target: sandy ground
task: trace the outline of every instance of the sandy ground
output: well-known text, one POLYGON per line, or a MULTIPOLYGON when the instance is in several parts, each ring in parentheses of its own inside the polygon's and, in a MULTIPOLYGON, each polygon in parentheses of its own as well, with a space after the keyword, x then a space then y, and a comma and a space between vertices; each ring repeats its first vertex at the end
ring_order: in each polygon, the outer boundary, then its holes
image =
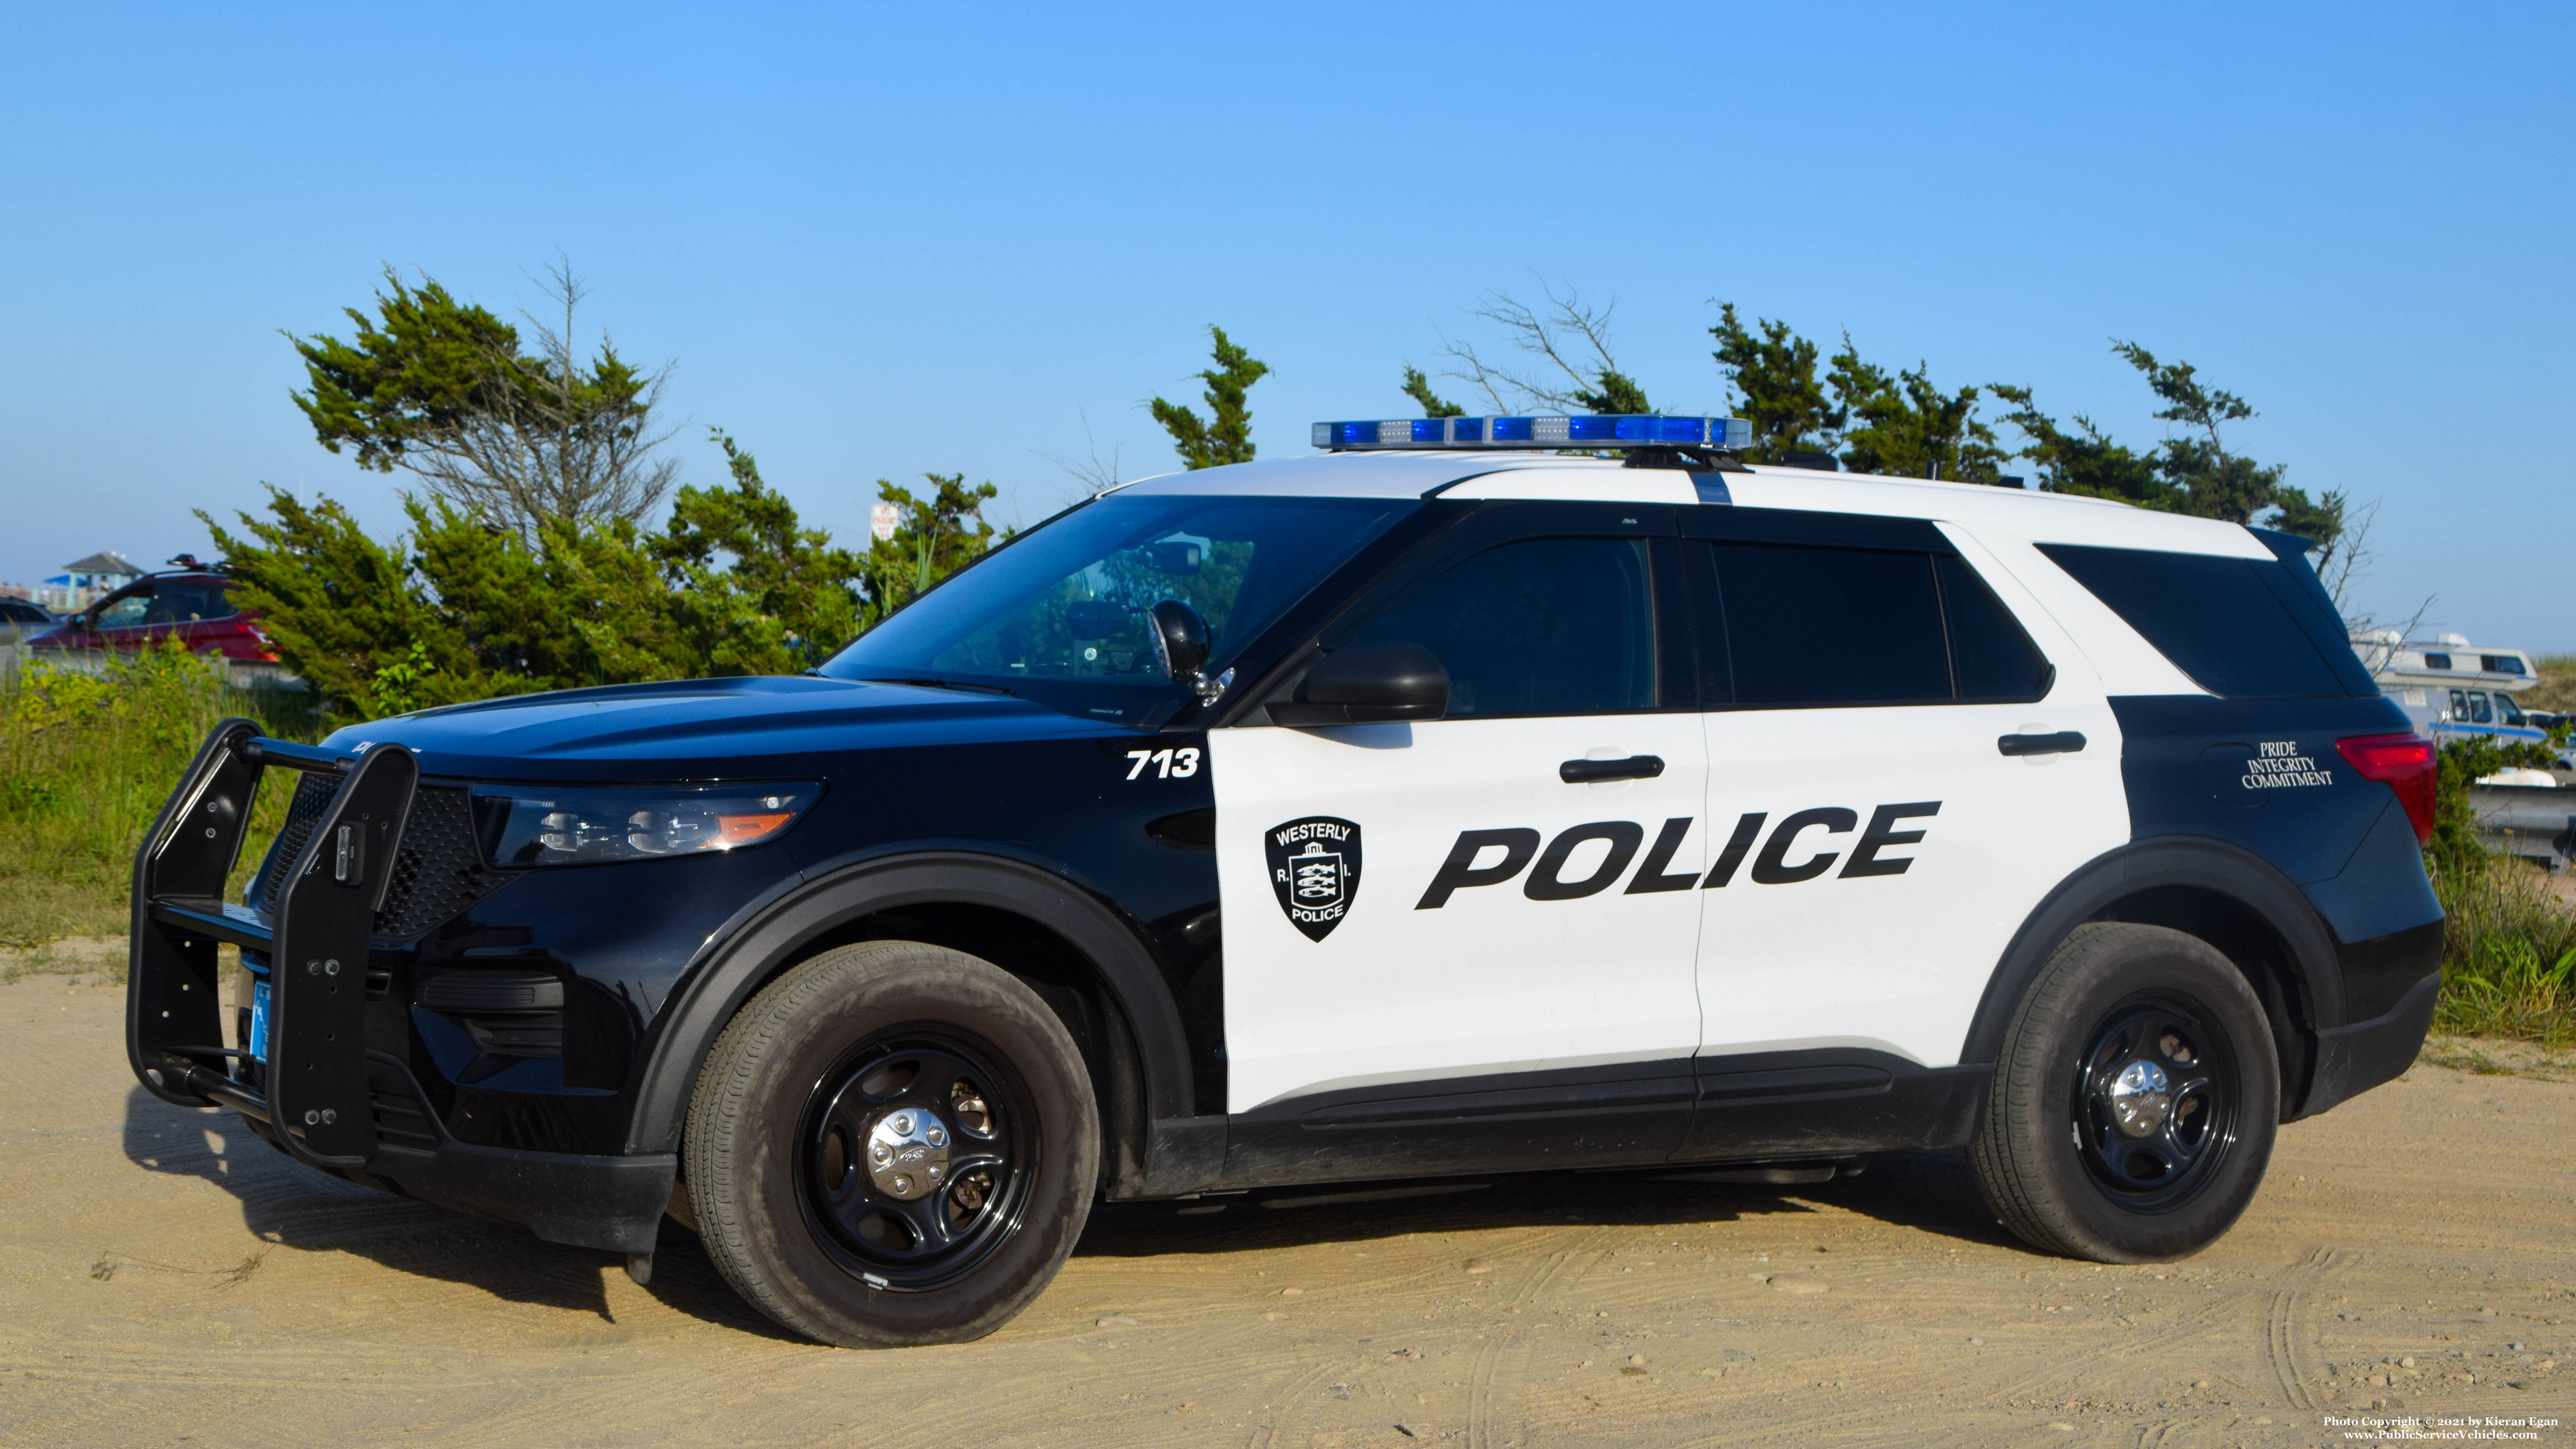
MULTIPOLYGON (((2284 1129, 2268 1186, 2235 1232, 2191 1263, 2108 1269, 2034 1255, 1985 1218, 1952 1155, 1882 1157, 1864 1177, 1813 1189, 1751 1189, 1601 1176, 1508 1180, 1471 1194, 1291 1208, 1103 1209, 1058 1282, 1024 1317, 977 1345, 885 1353, 834 1351, 786 1339, 730 1297, 686 1233, 668 1225, 655 1284, 637 1288, 607 1256, 543 1246, 516 1230, 349 1188, 278 1157, 225 1114, 176 1111, 137 1090, 122 1059, 120 988, 51 976, 0 986, 0 1441, 11 1445, 242 1444, 1422 1445, 2247 1445, 2349 1443, 2326 1416, 2576 1416, 2576 1081, 2556 1072, 2481 1075, 2429 1064, 2328 1116, 2284 1129)), ((2576 1445, 2576 1428, 2540 1427, 2536 1442, 2576 1445)))

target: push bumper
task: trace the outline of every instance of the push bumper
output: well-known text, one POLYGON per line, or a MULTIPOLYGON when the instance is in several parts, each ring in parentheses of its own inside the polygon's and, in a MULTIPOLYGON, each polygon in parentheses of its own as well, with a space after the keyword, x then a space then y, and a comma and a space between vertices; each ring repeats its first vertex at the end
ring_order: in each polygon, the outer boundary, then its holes
POLYGON ((230 1107, 287 1154, 347 1180, 525 1226, 542 1240, 634 1254, 650 1252, 676 1176, 674 1155, 578 1156, 460 1144, 417 1108, 422 1094, 398 1060, 366 1050, 364 1008, 371 922, 384 895, 418 772, 408 753, 395 745, 346 756, 261 738, 247 720, 218 725, 137 853, 130 938, 127 1043, 134 1074, 157 1098, 185 1107, 230 1107), (293 863, 273 917, 225 903, 223 897, 259 777, 271 767, 336 775, 335 795, 293 863), (217 946, 226 941, 267 959, 273 1011, 264 1058, 226 1044, 216 997, 217 946))

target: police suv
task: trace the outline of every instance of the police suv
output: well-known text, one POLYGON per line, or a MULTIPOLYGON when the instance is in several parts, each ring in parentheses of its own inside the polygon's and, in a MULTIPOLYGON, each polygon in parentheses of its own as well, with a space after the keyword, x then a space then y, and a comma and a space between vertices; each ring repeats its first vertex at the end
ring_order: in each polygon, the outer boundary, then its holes
POLYGON ((1131 483, 1052 519, 945 582, 805 677, 701 680, 514 697, 356 725, 314 748, 217 728, 136 859, 128 1044, 135 1072, 164 1101, 231 1108, 281 1151, 348 1180, 523 1224, 543 1240, 625 1253, 643 1278, 665 1213, 697 1231, 727 1281, 786 1328, 847 1346, 957 1341, 990 1332, 1043 1291, 1098 1200, 1174 1199, 1308 1183, 1540 1170, 1733 1165, 1736 1175, 1814 1181, 1874 1150, 1963 1147, 1996 1216, 2044 1250, 2115 1263, 2185 1256, 2222 1234, 2256 1191, 2279 1123, 2321 1112, 2406 1068, 2433 1012, 2443 923, 2418 853, 2431 821, 2433 755, 2358 661, 2296 538, 2098 501, 1986 487, 1740 465, 1741 422, 1676 417, 1539 417, 1318 424, 1320 454, 1131 483), (235 900, 227 887, 256 789, 293 780, 282 833, 235 900), (217 1009, 221 942, 245 963, 230 1013, 217 1009))

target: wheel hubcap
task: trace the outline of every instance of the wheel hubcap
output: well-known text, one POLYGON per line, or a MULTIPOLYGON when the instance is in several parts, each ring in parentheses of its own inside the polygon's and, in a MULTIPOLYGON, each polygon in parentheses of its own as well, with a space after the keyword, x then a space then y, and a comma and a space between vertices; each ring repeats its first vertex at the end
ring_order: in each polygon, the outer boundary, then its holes
POLYGON ((2179 1206, 2207 1185, 2235 1136, 2238 1081, 2225 1038, 2185 1003, 2130 1003, 2112 1011, 2098 1024, 2078 1062, 2073 1087, 2074 1145, 2096 1184, 2131 1211, 2156 1212, 2179 1206))
POLYGON ((916 1200, 940 1186, 947 1178, 949 1133, 936 1115, 925 1109, 906 1109, 883 1114, 868 1134, 867 1169, 876 1190, 897 1201, 916 1200))
POLYGON ((819 1240, 843 1265, 878 1286, 902 1289, 932 1288, 972 1270, 1017 1228, 1028 1175, 1035 1162, 1035 1116, 1021 1081, 997 1052, 958 1033, 882 1032, 856 1045, 818 1082, 799 1134, 799 1175, 805 1212, 819 1240))
POLYGON ((2145 1138, 2156 1132, 2167 1118, 2170 1106, 2169 1078, 2160 1065, 2150 1061, 2134 1061, 2124 1068, 2108 1088, 2108 1097, 2115 1124, 2120 1132, 2131 1138, 2145 1138))

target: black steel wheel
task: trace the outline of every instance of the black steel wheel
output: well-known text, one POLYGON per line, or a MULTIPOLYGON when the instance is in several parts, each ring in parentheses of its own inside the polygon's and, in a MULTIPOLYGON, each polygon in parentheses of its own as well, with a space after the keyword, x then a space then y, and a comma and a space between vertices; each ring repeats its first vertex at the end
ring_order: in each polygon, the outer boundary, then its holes
POLYGON ((2239 1077, 2225 1033, 2205 1024, 2187 1003, 2124 1002, 2090 1034, 2071 1084, 2077 1100, 2074 1110, 2084 1164, 2101 1186, 2134 1213, 2163 1213, 2185 1204, 2212 1181, 2235 1138, 2239 1077))
POLYGON ((2104 1262, 2158 1261, 2190 1255, 2222 1235, 2249 1203, 2266 1167, 2280 1108, 2279 1069, 2271 1026, 2248 981, 2229 959, 2196 937, 2162 927, 2096 922, 2072 932, 2025 992, 2005 1037, 1969 1162, 1985 1201, 2003 1224, 2036 1247, 2104 1262))
POLYGON ((1078 1238, 1098 1182, 1099 1126, 1088 1069, 1065 1025, 1027 985, 985 960, 922 942, 868 942, 825 952, 791 969, 745 1005, 708 1055, 693 1096, 682 1161, 691 1208, 712 1262, 746 1300, 790 1330, 842 1346, 895 1346, 971 1340, 995 1330, 1042 1292, 1078 1238))
POLYGON ((814 1227, 847 1269, 898 1291, 926 1291, 972 1271, 1017 1228, 1042 1145, 1033 1134, 1036 1112, 1024 1079, 992 1046, 960 1031, 923 1022, 872 1033, 818 1080, 801 1129, 803 1204, 814 1227))

